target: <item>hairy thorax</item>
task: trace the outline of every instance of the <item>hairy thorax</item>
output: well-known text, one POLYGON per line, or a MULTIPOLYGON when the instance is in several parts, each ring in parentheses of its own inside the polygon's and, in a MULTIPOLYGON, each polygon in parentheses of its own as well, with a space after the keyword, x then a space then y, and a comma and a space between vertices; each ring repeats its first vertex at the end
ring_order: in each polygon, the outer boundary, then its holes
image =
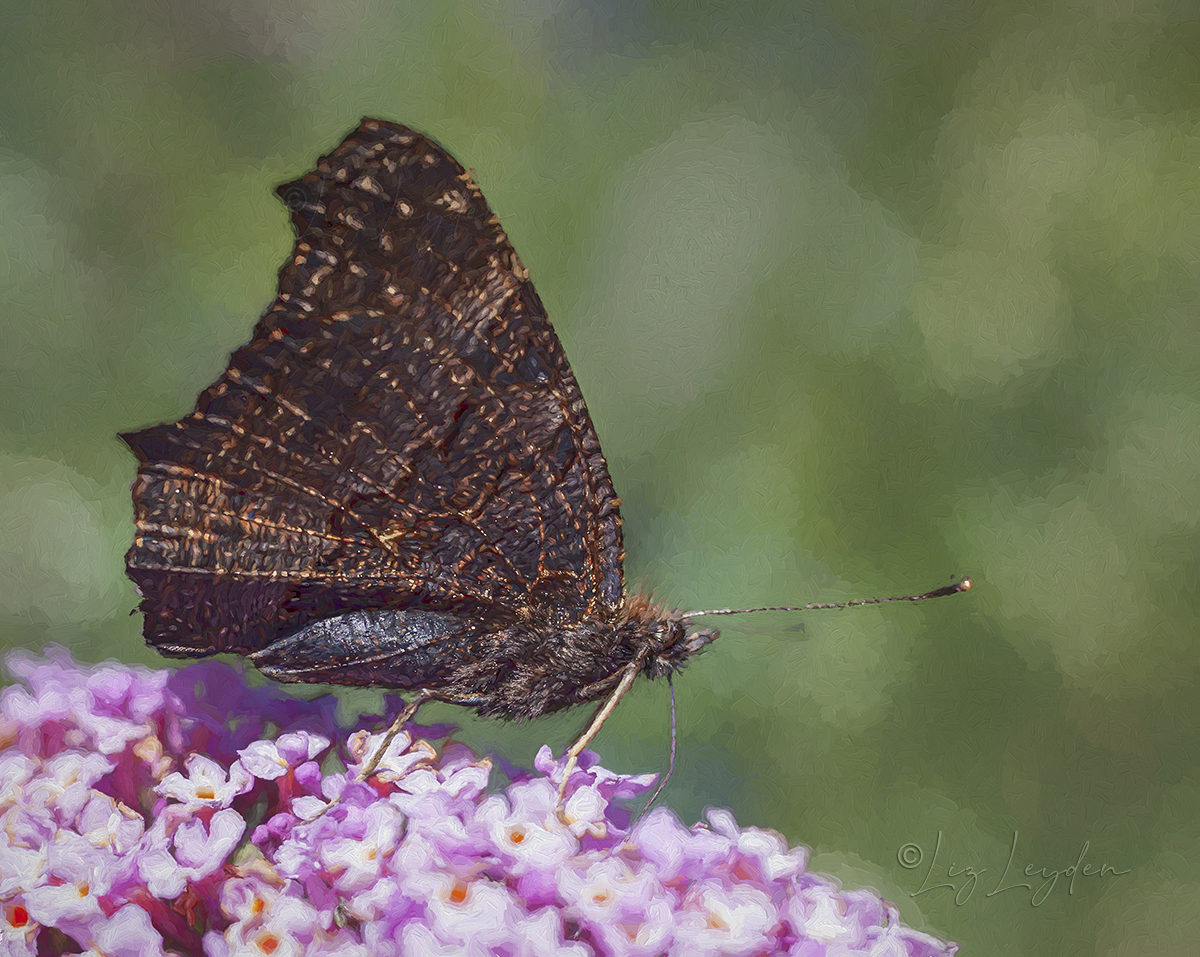
POLYGON ((606 696, 618 684, 624 671, 637 660, 639 671, 654 679, 681 670, 689 657, 715 637, 716 632, 689 633, 683 620, 640 595, 633 595, 613 614, 587 617, 573 622, 563 621, 550 609, 536 609, 512 626, 493 636, 488 653, 463 665, 440 693, 472 705, 482 714, 510 718, 529 718, 606 696), (454 693, 467 688, 487 690, 466 700, 454 693))

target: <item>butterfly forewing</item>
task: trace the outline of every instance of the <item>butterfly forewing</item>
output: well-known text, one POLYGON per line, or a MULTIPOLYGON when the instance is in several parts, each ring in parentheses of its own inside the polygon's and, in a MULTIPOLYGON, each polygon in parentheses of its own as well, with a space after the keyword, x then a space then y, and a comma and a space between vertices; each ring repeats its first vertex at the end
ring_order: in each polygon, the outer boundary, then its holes
POLYGON ((579 389, 528 275, 470 176, 433 141, 403 126, 366 119, 316 170, 278 190, 291 209, 299 240, 279 280, 279 296, 258 323, 252 341, 232 355, 228 370, 200 396, 195 412, 181 420, 124 436, 141 461, 134 496, 138 530, 126 563, 143 596, 146 638, 165 652, 183 654, 257 650, 307 623, 354 609, 375 607, 459 610, 473 621, 510 618, 518 607, 551 606, 567 617, 611 612, 622 600, 620 521, 612 485, 579 389))

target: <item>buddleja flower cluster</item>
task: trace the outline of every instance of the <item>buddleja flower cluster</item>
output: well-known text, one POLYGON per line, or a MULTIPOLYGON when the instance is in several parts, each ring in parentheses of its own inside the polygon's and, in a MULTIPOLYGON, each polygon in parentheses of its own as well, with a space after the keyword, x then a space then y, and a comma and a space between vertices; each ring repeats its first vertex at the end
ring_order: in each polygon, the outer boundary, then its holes
POLYGON ((81 666, 59 649, 42 658, 14 652, 6 665, 17 681, 0 694, 0 952, 16 956, 68 952, 123 957, 155 955, 484 955, 554 957, 593 955, 950 955, 956 948, 901 925, 895 908, 870 891, 847 891, 806 870, 807 852, 760 828, 739 828, 728 811, 711 811, 707 823, 687 829, 666 809, 651 812, 630 828, 627 804, 651 786, 654 776, 621 776, 602 769, 588 751, 572 775, 563 812, 555 809, 562 764, 544 747, 530 772, 512 772, 506 787, 489 793, 490 763, 449 740, 438 750, 425 739, 399 735, 368 782, 356 781, 358 766, 383 737, 357 732, 342 746, 332 698, 299 701, 274 688, 250 688, 236 669, 205 662, 172 673, 118 665, 81 666))

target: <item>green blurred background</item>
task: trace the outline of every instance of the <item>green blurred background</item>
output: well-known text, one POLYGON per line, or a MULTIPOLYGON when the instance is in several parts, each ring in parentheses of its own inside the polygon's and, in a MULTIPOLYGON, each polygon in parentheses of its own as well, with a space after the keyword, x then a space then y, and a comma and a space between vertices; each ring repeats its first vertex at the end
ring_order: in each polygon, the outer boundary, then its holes
MULTIPOLYGON (((896 900, 906 920, 989 954, 1194 954, 1200 934, 1200 709, 1195 585, 1200 564, 1200 192, 1200 10, 1195 3, 640 3, 629 0, 449 2, 60 3, 8 2, 0 16, 0 645, 66 644, 82 659, 166 664, 143 645, 121 557, 130 540, 132 458, 114 434, 181 416, 249 334, 293 240, 273 186, 308 169, 366 114, 402 121, 436 136, 477 178, 536 280, 581 382, 625 507, 629 581, 682 608, 830 600, 923 590, 969 573, 974 592, 925 605, 725 620, 723 637, 678 680, 680 767, 664 798, 689 823, 714 804, 815 848, 814 867, 896 900), (1084 844, 1091 876, 1021 877, 1074 864, 1084 844), (1012 851, 1007 883, 1033 884, 993 895, 1012 851)), ((607 766, 630 772, 663 768, 670 736, 666 687, 644 683, 595 743, 607 766)), ((513 728, 443 705, 422 716, 460 723, 462 740, 527 766, 540 742, 564 748, 587 716, 579 712, 513 728)), ((347 712, 380 707, 378 693, 343 694, 347 712)))

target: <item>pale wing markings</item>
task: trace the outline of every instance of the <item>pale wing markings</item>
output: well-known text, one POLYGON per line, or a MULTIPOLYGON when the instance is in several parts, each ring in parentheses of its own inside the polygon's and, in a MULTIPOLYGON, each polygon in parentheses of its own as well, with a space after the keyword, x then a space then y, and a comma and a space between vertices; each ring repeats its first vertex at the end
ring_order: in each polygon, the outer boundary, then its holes
MULTIPOLYGON (((489 351, 500 367, 516 375, 517 369, 508 356, 498 351, 494 337, 480 335, 466 320, 462 313, 442 297, 434 293, 422 290, 429 299, 452 315, 459 321, 461 327, 470 331, 489 351)), ((537 516, 541 546, 539 550, 538 573, 528 587, 531 593, 541 582, 549 580, 552 576, 544 563, 546 537, 544 518, 538 504, 537 494, 529 488, 529 496, 533 504, 533 513, 537 516)), ((523 449, 526 456, 534 461, 537 468, 548 478, 547 487, 555 488, 554 476, 548 471, 546 457, 537 454, 538 450, 526 443, 523 449)), ((500 307, 514 297, 521 287, 506 284, 494 312, 484 319, 509 319, 500 307)), ((493 389, 492 384, 482 377, 476 376, 477 381, 494 399, 498 408, 502 409, 506 406, 500 395, 493 389)), ((595 584, 595 593, 599 594, 599 578, 589 549, 585 549, 588 564, 592 567, 592 577, 595 584)), ((589 488, 593 481, 585 461, 584 471, 588 474, 589 488)), ((564 510, 573 520, 577 517, 568 506, 564 510)), ((458 266, 439 256, 452 269, 457 270, 458 266)), ((594 609, 594 599, 590 599, 588 606, 589 613, 594 609)), ((555 493, 560 503, 566 503, 561 493, 555 493)), ((557 400, 563 401, 556 390, 550 390, 557 400)))
MULTIPOLYGON (((246 570, 234 571, 221 567, 211 568, 147 563, 136 566, 139 570, 178 573, 233 580, 292 580, 303 581, 315 578, 323 583, 328 582, 352 585, 370 584, 404 586, 411 584, 411 576, 390 575, 362 576, 329 574, 323 571, 295 570, 252 571, 246 570)), ((449 591, 446 597, 450 599, 478 600, 476 596, 456 591, 449 591)))
MULTIPOLYGON (((438 426, 430 421, 409 401, 408 408, 413 417, 421 422, 423 429, 406 443, 406 447, 419 447, 430 443, 438 426)), ((355 471, 344 467, 335 456, 326 454, 325 458, 337 467, 358 478, 407 512, 409 504, 381 486, 355 471)), ((384 456, 403 454, 404 450, 395 450, 379 439, 367 423, 360 423, 363 427, 362 432, 375 440, 375 452, 384 456)), ((472 528, 488 544, 495 545, 476 524, 476 519, 468 514, 457 513, 441 513, 444 517, 457 519, 472 528)), ((280 401, 281 406, 301 416, 304 420, 322 426, 327 437, 341 441, 341 436, 324 427, 318 420, 314 420, 296 406, 280 401)), ((362 520, 347 509, 347 514, 374 537, 388 552, 392 551, 378 529, 362 520)), ((303 460, 296 458, 288 448, 264 436, 258 436, 251 433, 250 437, 267 447, 274 447, 290 458, 303 464, 303 460)), ((244 377, 238 377, 257 392, 275 397, 265 386, 244 377)), ((437 297, 429 294, 430 299, 450 312, 465 325, 462 315, 453 309, 448 302, 438 301, 437 297)), ((411 476, 413 457, 409 455, 402 460, 400 474, 411 476)), ((521 581, 521 576, 502 554, 497 551, 515 580, 521 581)), ((499 404, 499 397, 481 377, 476 377, 499 404)), ((303 355, 288 340, 280 340, 286 343, 284 347, 298 355, 303 355)))
MULTIPOLYGON (((297 536, 302 536, 342 544, 355 544, 354 540, 323 532, 306 529, 254 516, 244 516, 234 512, 205 507, 205 514, 229 519, 234 522, 293 533, 297 536)), ((184 526, 167 525, 139 520, 134 524, 138 531, 147 531, 153 534, 167 537, 200 539, 211 542, 228 536, 221 533, 210 531, 203 532, 184 526)))
MULTIPOLYGON (((297 490, 302 491, 343 513, 360 527, 368 531, 383 548, 390 553, 395 554, 392 548, 382 539, 380 530, 369 524, 347 507, 327 497, 318 490, 294 481, 288 477, 270 470, 251 466, 249 470, 257 474, 270 478, 297 490)), ((284 446, 264 436, 258 436, 223 418, 204 415, 204 420, 218 426, 227 428, 233 433, 243 437, 248 437, 269 448, 276 448, 286 456, 295 459, 294 454, 284 446)), ((479 528, 474 528, 486 542, 490 541, 479 528)), ((429 432, 434 428, 430 425, 425 432, 429 432)))
MULTIPOLYGON (((590 466, 590 462, 579 440, 583 433, 581 429, 567 429, 575 449, 574 464, 578 463, 584 475, 590 514, 594 515, 598 514, 597 491, 595 477, 590 466)), ((596 607, 603 593, 603 581, 598 563, 591 547, 584 548, 586 563, 593 585, 588 601, 587 610, 588 616, 596 613, 596 607)), ((555 388, 552 392, 558 400, 566 422, 571 422, 570 406, 574 405, 555 388)), ((555 494, 566 502, 558 484, 554 484, 555 494)), ((539 463, 544 472, 548 469, 548 463, 539 463)), ((572 519, 577 518, 572 512, 572 519)), ((553 481, 553 475, 548 476, 553 481)))
MULTIPOLYGON (((581 444, 582 429, 567 429, 576 452, 574 464, 578 463, 584 475, 592 515, 597 511, 597 483, 586 451, 581 444)), ((597 561, 590 547, 584 547, 585 559, 593 585, 587 605, 588 614, 595 613, 597 603, 603 593, 603 582, 597 561)), ((550 468, 549 457, 533 455, 537 467, 547 478, 549 487, 555 489, 556 497, 578 530, 578 517, 557 488, 558 483, 550 468)), ((505 287, 493 314, 495 318, 509 319, 500 307, 511 300, 525 283, 517 278, 517 285, 511 285, 505 280, 508 274, 496 269, 505 287)), ((557 399, 565 422, 575 423, 573 405, 583 397, 563 395, 555 386, 547 390, 557 399)), ((486 344, 498 364, 515 374, 517 370, 507 357, 496 350, 494 337, 476 336, 486 344)), ((545 537, 544 526, 540 511, 534 507, 539 517, 539 527, 543 544, 539 558, 539 574, 530 587, 534 588, 549 576, 543 562, 545 537)), ((430 298, 449 311, 466 327, 465 318, 447 302, 430 294, 430 298)), ((431 249, 433 253, 454 270, 459 268, 431 249)), ((485 387, 495 396, 489 383, 484 382, 485 387)), ((526 453, 534 451, 527 446, 526 453)))
MULTIPOLYGON (((361 526, 365 527, 363 520, 347 507, 330 499, 319 490, 269 469, 258 467, 249 461, 243 464, 248 472, 268 479, 320 502, 335 511, 341 512, 361 526)), ((292 453, 269 438, 248 433, 246 429, 226 418, 205 413, 196 412, 191 415, 192 419, 205 422, 243 438, 248 437, 268 448, 277 447, 288 457, 292 457, 292 453)), ((213 475, 216 473, 198 473, 197 474, 213 475)))
MULTIPOLYGON (((246 386, 260 395, 271 399, 281 408, 305 422, 320 427, 326 437, 342 442, 342 436, 334 432, 319 420, 315 420, 302 408, 278 395, 259 380, 246 376, 232 367, 226 370, 226 375, 237 384, 246 386)), ((398 504, 403 502, 392 492, 360 472, 343 464, 337 456, 327 452, 322 452, 322 456, 332 465, 370 487, 382 496, 398 504)), ((366 422, 360 422, 362 433, 371 437, 376 442, 376 452, 387 454, 392 450, 378 440, 366 422)), ((289 449, 277 444, 278 448, 290 457, 295 458, 289 449)), ((303 355, 290 345, 284 346, 299 355, 303 355)))

